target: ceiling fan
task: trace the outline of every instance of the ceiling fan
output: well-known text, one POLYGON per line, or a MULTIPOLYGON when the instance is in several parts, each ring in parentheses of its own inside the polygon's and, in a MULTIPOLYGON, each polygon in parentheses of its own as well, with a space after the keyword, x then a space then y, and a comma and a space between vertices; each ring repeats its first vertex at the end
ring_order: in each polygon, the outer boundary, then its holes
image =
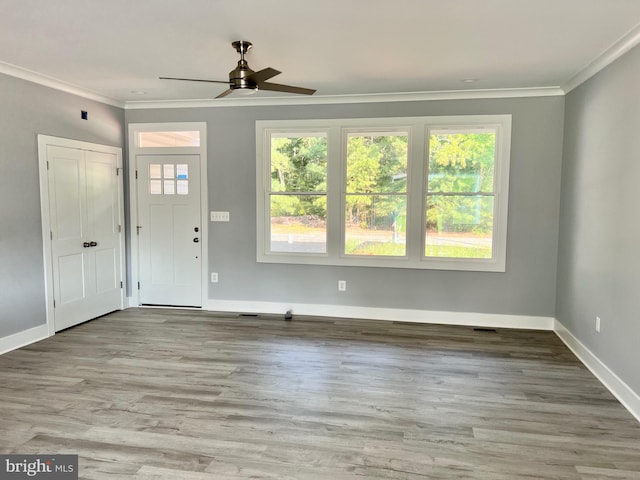
POLYGON ((248 50, 252 47, 252 43, 245 41, 236 41, 231 44, 241 56, 235 69, 230 72, 228 81, 183 78, 167 77, 159 77, 160 79, 167 80, 192 81, 210 83, 220 83, 227 84, 229 88, 214 98, 222 98, 237 90, 244 93, 249 94, 262 90, 274 91, 307 95, 312 95, 317 90, 293 86, 267 82, 267 81, 282 72, 269 67, 256 72, 251 69, 244 57, 248 50))

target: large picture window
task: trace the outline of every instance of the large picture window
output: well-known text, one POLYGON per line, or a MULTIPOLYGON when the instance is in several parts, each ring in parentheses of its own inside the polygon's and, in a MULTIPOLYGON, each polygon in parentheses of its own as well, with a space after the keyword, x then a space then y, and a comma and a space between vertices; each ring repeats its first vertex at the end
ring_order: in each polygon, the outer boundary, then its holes
POLYGON ((490 271, 505 271, 511 115, 283 121, 257 121, 257 198, 258 220, 257 259, 262 262, 490 271))

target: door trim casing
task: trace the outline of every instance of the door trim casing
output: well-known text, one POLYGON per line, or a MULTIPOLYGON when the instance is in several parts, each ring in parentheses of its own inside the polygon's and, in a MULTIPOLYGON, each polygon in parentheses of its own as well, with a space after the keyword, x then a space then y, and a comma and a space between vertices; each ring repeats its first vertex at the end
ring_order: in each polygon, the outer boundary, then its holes
POLYGON ((136 180, 137 155, 145 154, 156 155, 187 154, 198 154, 200 159, 201 232, 202 252, 201 250, 202 263, 201 273, 202 293, 201 304, 203 309, 208 299, 208 224, 207 127, 206 122, 171 122, 167 123, 129 123, 128 128, 128 181, 129 221, 128 228, 130 244, 127 250, 130 261, 127 270, 130 274, 130 292, 127 288, 128 307, 140 307, 140 296, 137 286, 140 279, 139 242, 136 228, 138 220, 138 184, 136 180), (172 131, 200 131, 200 147, 178 147, 142 148, 138 146, 137 137, 139 132, 168 132, 172 131))
MULTIPOLYGON (((123 173, 123 161, 122 148, 59 137, 37 134, 38 152, 41 217, 44 265, 45 307, 46 323, 49 337, 55 334, 54 285, 53 274, 50 205, 47 158, 47 146, 51 145, 89 151, 101 152, 115 155, 118 170, 123 173)), ((123 231, 120 235, 120 266, 122 274, 123 287, 120 308, 124 308, 124 293, 126 289, 126 281, 124 259, 126 252, 123 240, 126 234, 126 228, 124 220, 124 183, 121 175, 118 184, 118 192, 119 214, 123 231)))

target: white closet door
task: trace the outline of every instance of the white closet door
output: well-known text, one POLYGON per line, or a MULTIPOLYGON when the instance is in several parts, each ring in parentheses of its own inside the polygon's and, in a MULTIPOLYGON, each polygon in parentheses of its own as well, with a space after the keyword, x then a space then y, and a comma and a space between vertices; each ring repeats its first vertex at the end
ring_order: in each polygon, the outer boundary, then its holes
POLYGON ((121 233, 119 194, 119 180, 117 176, 117 157, 113 154, 52 145, 47 145, 47 152, 53 283, 53 291, 55 303, 55 331, 60 330, 122 308, 121 233))

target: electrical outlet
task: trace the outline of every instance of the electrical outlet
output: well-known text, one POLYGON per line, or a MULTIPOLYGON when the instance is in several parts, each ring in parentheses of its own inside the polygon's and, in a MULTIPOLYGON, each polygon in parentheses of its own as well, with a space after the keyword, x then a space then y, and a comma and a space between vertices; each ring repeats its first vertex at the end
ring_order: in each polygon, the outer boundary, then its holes
POLYGON ((214 283, 218 283, 218 273, 216 272, 212 272, 211 275, 211 282, 214 283))
POLYGON ((339 280, 338 283, 338 290, 341 291, 346 291, 347 286, 346 285, 346 280, 339 280))
POLYGON ((601 320, 599 316, 596 316, 595 323, 595 331, 599 333, 601 329, 601 320))

